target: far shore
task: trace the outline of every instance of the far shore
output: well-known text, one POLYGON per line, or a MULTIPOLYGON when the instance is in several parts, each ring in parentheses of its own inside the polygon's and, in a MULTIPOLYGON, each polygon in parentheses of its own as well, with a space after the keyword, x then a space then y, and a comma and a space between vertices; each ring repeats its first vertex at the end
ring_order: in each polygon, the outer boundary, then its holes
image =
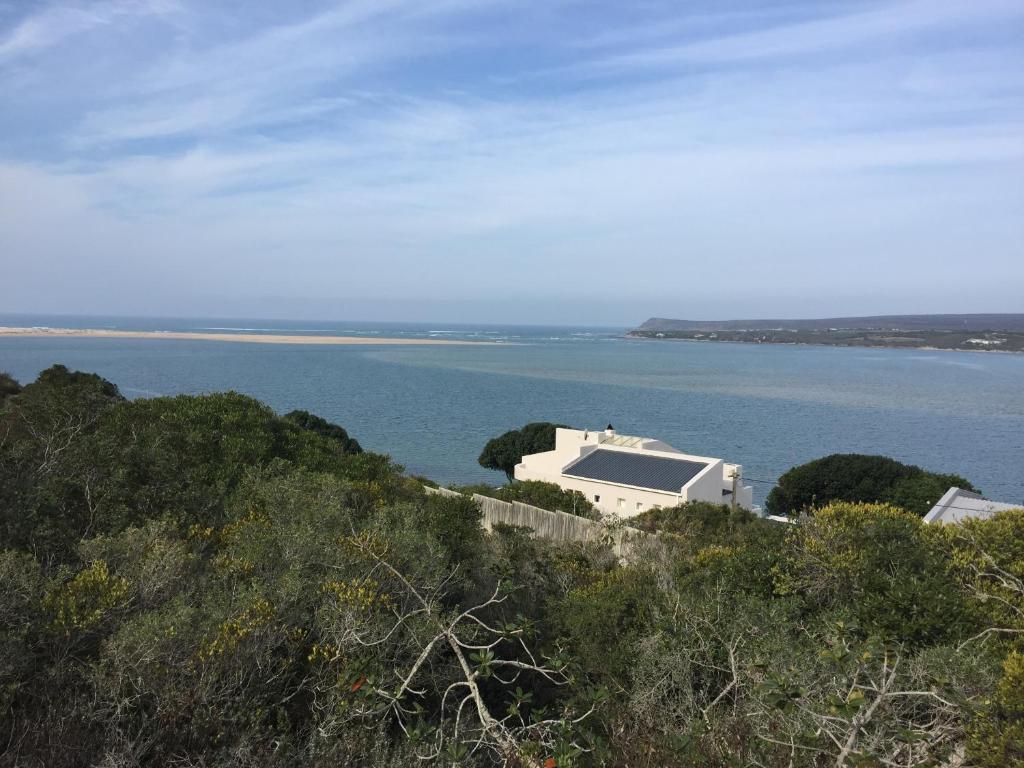
POLYGON ((160 339, 276 344, 317 345, 460 345, 494 344, 497 342, 448 339, 362 337, 356 336, 329 336, 235 333, 212 333, 165 331, 143 331, 34 327, 0 327, 0 338, 11 337, 57 337, 137 339, 160 339))
POLYGON ((716 344, 739 344, 744 345, 816 347, 875 350, 933 351, 940 352, 975 353, 1014 355, 1023 355, 1024 350, 1002 349, 987 347, 943 347, 923 345, 847 344, 807 341, 762 341, 735 339, 719 339, 676 337, 671 336, 657 337, 652 335, 629 332, 625 338, 660 342, 665 341, 716 344))

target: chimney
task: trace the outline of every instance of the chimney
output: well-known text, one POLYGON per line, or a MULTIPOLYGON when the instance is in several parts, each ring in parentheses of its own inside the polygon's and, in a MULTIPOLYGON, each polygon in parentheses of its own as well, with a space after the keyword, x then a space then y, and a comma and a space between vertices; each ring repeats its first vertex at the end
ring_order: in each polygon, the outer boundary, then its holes
POLYGON ((605 430, 605 436, 609 438, 614 437, 615 433, 614 427, 609 423, 605 430))

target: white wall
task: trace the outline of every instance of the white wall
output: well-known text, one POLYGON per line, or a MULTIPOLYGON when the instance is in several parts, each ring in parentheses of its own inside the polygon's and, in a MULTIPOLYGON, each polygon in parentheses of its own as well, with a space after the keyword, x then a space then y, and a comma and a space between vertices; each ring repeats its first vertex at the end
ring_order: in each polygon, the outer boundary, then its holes
MULTIPOLYGON (((730 497, 722 495, 722 490, 732 488, 731 471, 735 470, 741 472, 742 468, 719 459, 686 455, 660 440, 642 439, 641 447, 624 447, 605 442, 606 438, 604 431, 561 429, 556 430, 556 445, 554 450, 525 456, 515 469, 514 477, 519 480, 534 480, 554 483, 565 489, 581 491, 603 514, 630 517, 657 506, 665 507, 674 506, 685 501, 705 501, 718 504, 729 503, 730 497), (676 494, 564 476, 562 472, 564 468, 599 446, 603 449, 675 458, 683 457, 708 464, 680 493, 676 494)), ((737 503, 744 508, 752 507, 752 488, 739 486, 737 490, 737 503)))

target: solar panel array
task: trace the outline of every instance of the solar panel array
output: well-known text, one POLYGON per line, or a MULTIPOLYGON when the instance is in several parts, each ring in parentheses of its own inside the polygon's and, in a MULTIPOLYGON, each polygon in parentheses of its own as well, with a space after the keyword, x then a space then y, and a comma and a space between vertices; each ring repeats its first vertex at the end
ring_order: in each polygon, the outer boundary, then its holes
POLYGON ((686 484, 707 467, 708 463, 657 456, 646 456, 642 454, 597 449, 562 470, 564 475, 578 478, 659 490, 678 494, 686 484))

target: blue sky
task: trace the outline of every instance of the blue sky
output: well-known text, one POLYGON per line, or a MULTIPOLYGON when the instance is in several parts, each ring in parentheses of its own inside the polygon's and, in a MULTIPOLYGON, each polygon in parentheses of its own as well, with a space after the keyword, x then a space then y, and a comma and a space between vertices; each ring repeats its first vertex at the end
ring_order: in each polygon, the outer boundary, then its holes
POLYGON ((369 0, 280 3, 204 0, 110 0, 59 2, 0 2, 0 311, 314 318, 635 324, 652 315, 698 318, 1024 310, 1024 4, 1019 0, 581 2, 478 0, 369 0))

